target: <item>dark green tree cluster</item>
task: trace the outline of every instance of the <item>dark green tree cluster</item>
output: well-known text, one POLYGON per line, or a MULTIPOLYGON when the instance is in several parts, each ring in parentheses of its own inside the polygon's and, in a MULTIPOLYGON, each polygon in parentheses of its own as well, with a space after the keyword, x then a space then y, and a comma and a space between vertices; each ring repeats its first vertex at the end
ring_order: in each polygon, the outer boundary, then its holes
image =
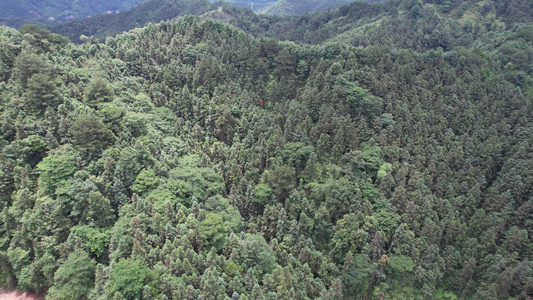
MULTIPOLYGON (((313 45, 282 41, 266 36, 254 37, 253 29, 265 25, 244 14, 240 20, 250 20, 250 32, 207 18, 187 16, 106 38, 104 43, 90 37, 81 45, 59 42, 54 35, 35 29, 23 33, 0 26, 0 281, 3 287, 45 293, 52 299, 429 299, 434 298, 527 299, 533 295, 533 172, 533 84, 531 18, 502 14, 500 1, 433 3, 406 0, 400 3, 352 5, 379 11, 381 26, 371 18, 352 20, 354 31, 337 31, 330 42, 313 45), (434 24, 467 24, 464 15, 494 16, 494 25, 478 24, 484 28, 467 43, 461 45, 455 35, 447 47, 429 46, 422 29, 432 8, 434 24), (386 29, 402 19, 412 35, 386 29), (354 40, 339 42, 349 32, 354 40), (394 47, 382 47, 386 40, 394 47)), ((337 11, 308 15, 312 18, 351 12, 349 5, 337 11)), ((328 21, 308 32, 319 34, 328 21)), ((292 22, 299 17, 290 17, 279 22, 292 22)))

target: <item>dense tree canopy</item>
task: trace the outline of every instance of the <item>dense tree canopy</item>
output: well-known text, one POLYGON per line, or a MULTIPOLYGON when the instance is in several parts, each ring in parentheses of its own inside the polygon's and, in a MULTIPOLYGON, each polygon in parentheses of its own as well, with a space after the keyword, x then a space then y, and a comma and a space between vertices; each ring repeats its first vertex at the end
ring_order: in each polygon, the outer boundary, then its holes
POLYGON ((24 32, 0 26, 0 281, 3 286, 45 293, 52 299, 456 299, 527 299, 533 295, 533 222, 533 119, 533 28, 529 1, 431 1, 405 0, 382 4, 352 3, 337 10, 299 16, 266 17, 224 8, 208 13, 213 18, 187 16, 101 39, 89 37, 80 45, 59 41, 50 33, 34 29, 24 32))

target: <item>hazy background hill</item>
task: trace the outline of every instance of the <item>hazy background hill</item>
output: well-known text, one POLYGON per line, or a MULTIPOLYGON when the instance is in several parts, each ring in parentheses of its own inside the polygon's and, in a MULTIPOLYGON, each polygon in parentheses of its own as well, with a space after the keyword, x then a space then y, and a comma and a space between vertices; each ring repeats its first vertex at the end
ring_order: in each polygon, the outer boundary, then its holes
MULTIPOLYGON (((152 22, 157 22, 170 19, 187 14, 198 15, 221 6, 229 5, 249 9, 259 14, 283 16, 335 9, 354 0, 281 0, 277 1, 271 0, 230 0, 222 2, 211 0, 198 1, 154 0, 114 0, 106 2, 101 0, 93 1, 72 1, 45 0, 38 3, 33 3, 27 0, 19 2, 10 0, 0 14, 0 25, 5 25, 17 28, 24 24, 32 23, 51 28, 59 28, 58 31, 76 41, 80 36, 73 34, 80 32, 82 27, 85 35, 92 35, 113 34, 152 22), (59 25, 64 22, 69 22, 67 26, 59 25), (214 4, 213 8, 207 5, 209 3, 214 4), (73 27, 70 31, 65 28, 73 27), (86 20, 89 16, 92 20, 86 20), (115 15, 121 13, 120 17, 115 15)), ((362 2, 384 2, 381 0, 367 0, 362 2)))
POLYGON ((275 3, 262 9, 258 10, 259 13, 265 14, 276 15, 280 15, 299 14, 305 12, 313 12, 320 11, 326 9, 333 9, 339 7, 344 4, 350 2, 350 0, 333 0, 329 1, 319 0, 309 0, 305 1, 299 0, 280 0, 275 3))
MULTIPOLYGON (((279 0, 273 4, 257 10, 257 12, 261 14, 278 15, 282 15, 301 14, 305 12, 316 12, 325 10, 330 9, 335 9, 343 5, 355 1, 353 0, 279 0)), ((385 2, 381 0, 369 0, 367 1, 361 1, 364 2, 385 2)))
MULTIPOLYGON (((168 20, 184 15, 201 15, 231 24, 255 36, 272 37, 281 40, 286 40, 317 44, 327 41, 349 43, 356 45, 370 45, 373 41, 383 46, 402 48, 406 47, 420 50, 441 47, 447 49, 459 45, 470 45, 484 31, 490 30, 490 26, 512 26, 518 22, 530 22, 533 11, 532 5, 526 1, 508 2, 502 0, 490 1, 478 1, 470 3, 454 2, 445 2, 438 4, 431 0, 423 1, 404 1, 392 0, 385 3, 368 3, 371 1, 356 1, 343 5, 338 9, 298 15, 275 16, 255 13, 244 7, 233 6, 225 2, 211 2, 207 0, 148 0, 119 14, 101 15, 86 19, 76 20, 64 23, 45 24, 52 32, 67 36, 74 42, 80 43, 80 35, 95 36, 100 38, 143 26, 149 22, 156 23, 162 20, 168 20), (406 36, 416 36, 416 43, 406 36)), ((282 6, 274 5, 272 9, 282 6)), ((317 5, 322 2, 316 1, 317 5)))
POLYGON ((227 0, 229 1, 224 1, 232 5, 237 6, 243 7, 256 11, 261 10, 262 8, 270 6, 275 4, 277 2, 274 0, 227 0))
POLYGON ((115 13, 129 8, 142 2, 144 0, 82 0, 76 1, 54 0, 42 0, 38 1, 22 0, 20 1, 12 0, 3 1, 0 18, 17 17, 34 17, 40 19, 54 18, 55 20, 64 21, 76 18, 84 18, 91 15, 107 13, 115 13))
POLYGON ((75 20, 67 23, 53 24, 49 25, 49 29, 56 33, 69 37, 73 42, 79 42, 80 35, 91 36, 101 36, 112 35, 138 27, 142 27, 149 22, 157 23, 161 21, 175 18, 184 15, 200 15, 217 7, 216 5, 207 0, 148 0, 128 10, 115 14, 100 15, 85 19, 75 20))

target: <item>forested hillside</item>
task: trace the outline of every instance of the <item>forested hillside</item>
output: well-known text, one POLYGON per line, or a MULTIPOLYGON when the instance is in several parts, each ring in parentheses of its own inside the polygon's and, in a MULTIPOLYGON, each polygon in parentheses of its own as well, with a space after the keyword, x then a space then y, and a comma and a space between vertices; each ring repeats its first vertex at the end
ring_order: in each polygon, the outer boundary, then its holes
MULTIPOLYGON (((278 0, 278 1, 262 8, 258 9, 258 13, 270 15, 287 15, 302 14, 306 12, 317 12, 327 10, 332 10, 338 8, 343 5, 355 1, 353 0, 278 0)), ((380 0, 356 0, 362 2, 384 2, 386 1, 380 0)))
POLYGON ((249 0, 227 0, 229 1, 224 1, 232 5, 243 7, 253 10, 259 10, 267 6, 272 5, 277 2, 275 1, 277 0, 257 0, 253 1, 249 0))
POLYGON ((274 15, 281 15, 300 14, 306 12, 314 12, 321 11, 327 9, 334 9, 339 7, 351 1, 349 0, 333 0, 329 1, 319 0, 279 0, 273 4, 263 8, 264 9, 259 10, 260 13, 274 15))
MULTIPOLYGON (((100 15, 87 19, 77 20, 59 24, 53 24, 47 27, 54 32, 69 37, 74 43, 81 43, 80 36, 94 36, 104 40, 106 36, 113 35, 139 27, 144 26, 150 22, 155 23, 172 19, 185 15, 201 15, 207 12, 217 9, 220 3, 214 4, 207 0, 148 0, 135 7, 117 14, 108 14, 100 15)), ((224 4, 228 8, 232 6, 224 4)))
POLYGON ((0 26, 0 281, 4 288, 36 291, 52 299, 529 299, 533 294, 533 105, 533 5, 529 0, 502 1, 433 1, 403 0, 382 4, 352 3, 334 11, 286 17, 258 16, 239 8, 215 10, 201 16, 185 16, 103 39, 87 38, 78 46, 49 31, 30 26, 18 30, 0 26))
POLYGON ((74 18, 83 18, 95 14, 101 14, 109 11, 114 13, 118 10, 124 10, 136 5, 144 0, 90 0, 72 1, 50 0, 42 0, 38 1, 22 0, 17 1, 9 0, 3 2, 0 12, 0 18, 15 17, 32 17, 44 19, 52 18, 63 21, 74 18))

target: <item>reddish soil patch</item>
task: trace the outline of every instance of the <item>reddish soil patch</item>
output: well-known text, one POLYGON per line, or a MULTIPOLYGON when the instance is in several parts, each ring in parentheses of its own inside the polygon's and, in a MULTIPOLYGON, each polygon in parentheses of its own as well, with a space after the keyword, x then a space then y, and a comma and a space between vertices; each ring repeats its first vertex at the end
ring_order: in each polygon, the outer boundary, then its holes
POLYGON ((0 289, 0 300, 45 300, 45 297, 41 295, 36 294, 23 291, 16 291, 18 290, 12 291, 8 290, 0 289))

